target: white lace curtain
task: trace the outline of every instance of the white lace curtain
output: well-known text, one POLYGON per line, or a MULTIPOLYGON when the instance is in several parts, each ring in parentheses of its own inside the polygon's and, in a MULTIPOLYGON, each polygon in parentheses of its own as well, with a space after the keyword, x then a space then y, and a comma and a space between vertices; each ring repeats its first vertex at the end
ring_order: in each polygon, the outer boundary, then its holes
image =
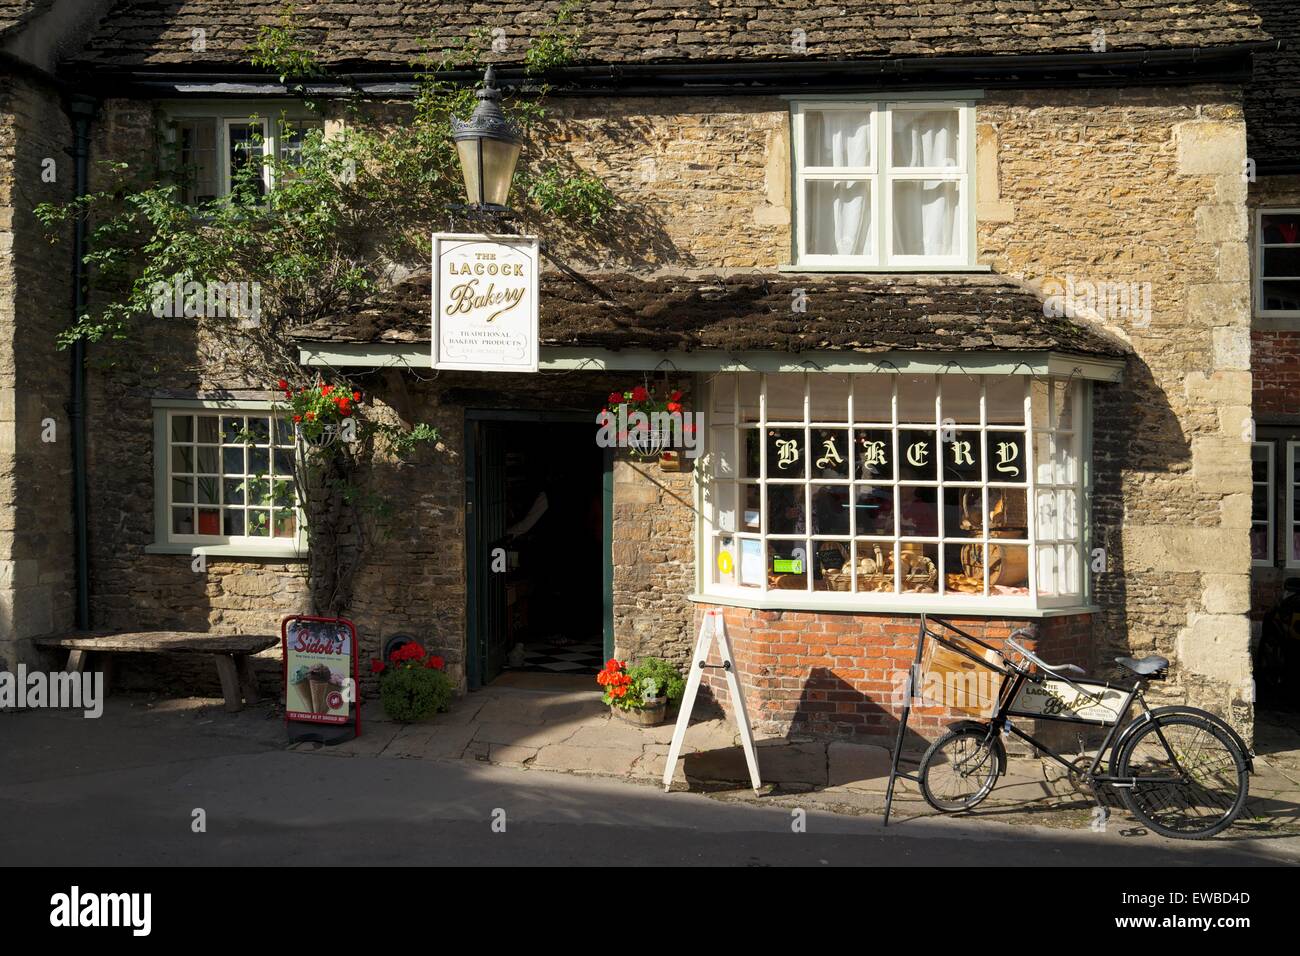
MULTIPOLYGON (((892 213, 893 251, 895 255, 932 256, 954 255, 959 249, 958 223, 959 187, 953 180, 892 180, 892 213)), ((806 251, 815 255, 871 255, 871 180, 852 180, 808 180, 805 196, 808 205, 806 251)), ((958 168, 959 120, 955 110, 896 110, 892 117, 892 166, 895 170, 913 168, 958 168)), ((856 110, 830 110, 805 113, 806 165, 824 167, 863 167, 871 164, 870 122, 867 112, 856 110)))

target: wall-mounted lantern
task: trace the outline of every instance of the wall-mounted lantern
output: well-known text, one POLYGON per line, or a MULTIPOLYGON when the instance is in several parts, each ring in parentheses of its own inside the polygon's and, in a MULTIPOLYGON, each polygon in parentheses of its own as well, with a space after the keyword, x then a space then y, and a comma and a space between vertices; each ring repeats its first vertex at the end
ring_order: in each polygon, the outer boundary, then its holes
POLYGON ((488 65, 481 90, 477 92, 478 105, 467 122, 452 117, 451 124, 465 183, 467 199, 471 210, 506 211, 514 171, 521 151, 522 137, 500 109, 501 92, 494 87, 494 68, 488 65))

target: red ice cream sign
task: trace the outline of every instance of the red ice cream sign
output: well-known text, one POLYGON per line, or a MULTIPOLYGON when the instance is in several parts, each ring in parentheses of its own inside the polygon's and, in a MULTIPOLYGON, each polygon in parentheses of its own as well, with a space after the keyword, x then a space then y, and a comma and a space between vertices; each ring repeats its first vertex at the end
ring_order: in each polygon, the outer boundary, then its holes
POLYGON ((322 724, 346 724, 354 719, 356 700, 356 683, 355 630, 351 622, 339 618, 287 617, 282 623, 284 662, 286 720, 322 724))

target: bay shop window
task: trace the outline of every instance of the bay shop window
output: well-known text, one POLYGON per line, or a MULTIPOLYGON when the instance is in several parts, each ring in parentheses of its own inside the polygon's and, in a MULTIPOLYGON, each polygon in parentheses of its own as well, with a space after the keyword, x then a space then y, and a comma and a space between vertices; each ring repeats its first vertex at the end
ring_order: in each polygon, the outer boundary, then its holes
POLYGON ((708 441, 702 483, 704 594, 739 597, 801 598, 797 606, 948 605, 955 603, 1020 607, 1074 606, 1084 604, 1086 561, 1084 536, 1084 382, 1009 375, 971 375, 955 371, 940 375, 722 372, 707 384, 708 441))

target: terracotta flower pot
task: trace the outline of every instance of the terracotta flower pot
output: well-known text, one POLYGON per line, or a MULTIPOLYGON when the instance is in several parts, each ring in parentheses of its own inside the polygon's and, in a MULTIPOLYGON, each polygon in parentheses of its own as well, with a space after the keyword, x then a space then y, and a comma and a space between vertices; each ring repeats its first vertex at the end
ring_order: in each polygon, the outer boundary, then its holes
POLYGON ((617 717, 627 722, 641 726, 654 726, 663 722, 666 713, 667 697, 654 698, 641 708, 623 708, 610 705, 611 712, 617 717))

